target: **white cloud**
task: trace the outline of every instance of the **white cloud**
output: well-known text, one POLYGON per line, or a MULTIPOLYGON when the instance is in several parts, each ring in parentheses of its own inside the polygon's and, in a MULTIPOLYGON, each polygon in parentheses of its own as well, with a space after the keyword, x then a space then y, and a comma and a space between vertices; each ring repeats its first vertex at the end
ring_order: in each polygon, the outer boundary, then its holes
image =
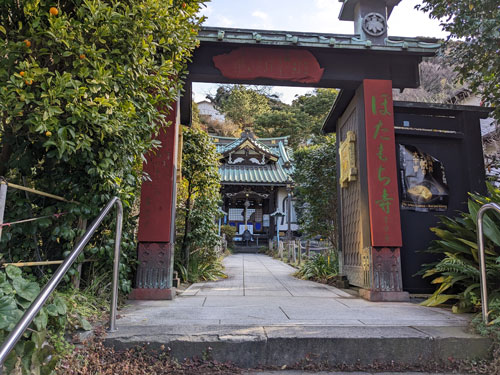
POLYGON ((217 15, 215 24, 222 27, 229 27, 233 26, 233 21, 227 17, 221 15, 217 15))
POLYGON ((331 0, 315 0, 314 3, 316 7, 320 10, 332 12, 330 11, 337 11, 339 10, 341 5, 339 2, 331 0))
POLYGON ((250 27, 254 29, 272 29, 275 27, 268 13, 266 13, 260 10, 257 10, 251 13, 252 16, 258 19, 257 21, 250 24, 250 27))
POLYGON ((314 11, 304 20, 309 25, 314 25, 314 29, 309 31, 316 32, 349 34, 353 33, 353 22, 340 21, 338 18, 342 4, 336 0, 314 0, 314 11))
POLYGON ((257 10, 252 13, 253 18, 254 17, 259 18, 263 20, 267 20, 269 19, 269 15, 266 13, 259 10, 257 10))
POLYGON ((417 36, 429 36, 441 38, 446 38, 447 33, 442 30, 437 20, 429 18, 428 14, 415 10, 415 6, 422 2, 419 0, 407 0, 394 8, 393 12, 388 22, 388 29, 389 35, 414 37, 417 36))

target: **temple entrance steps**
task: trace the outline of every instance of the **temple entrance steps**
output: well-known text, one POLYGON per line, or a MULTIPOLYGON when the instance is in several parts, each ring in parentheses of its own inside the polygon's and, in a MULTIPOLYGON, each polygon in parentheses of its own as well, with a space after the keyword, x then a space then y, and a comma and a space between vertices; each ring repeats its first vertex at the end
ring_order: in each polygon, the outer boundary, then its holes
POLYGON ((256 254, 259 252, 260 247, 252 244, 247 245, 249 246, 243 245, 238 245, 234 246, 233 251, 234 254, 239 254, 243 253, 256 254))
POLYGON ((224 261, 228 278, 220 281, 193 284, 173 301, 134 301, 119 312, 121 318, 117 320, 118 331, 107 335, 106 342, 118 348, 145 345, 152 350, 159 350, 162 346, 169 348, 171 356, 181 359, 196 356, 209 356, 219 361, 230 361, 240 366, 251 368, 261 365, 288 366, 305 359, 333 364, 350 364, 394 361, 407 364, 419 364, 430 361, 446 361, 450 359, 485 357, 491 344, 489 339, 467 333, 470 316, 464 314, 456 315, 445 309, 425 307, 410 303, 369 302, 330 286, 297 279, 292 276, 296 269, 264 255, 243 253, 229 256, 224 261))

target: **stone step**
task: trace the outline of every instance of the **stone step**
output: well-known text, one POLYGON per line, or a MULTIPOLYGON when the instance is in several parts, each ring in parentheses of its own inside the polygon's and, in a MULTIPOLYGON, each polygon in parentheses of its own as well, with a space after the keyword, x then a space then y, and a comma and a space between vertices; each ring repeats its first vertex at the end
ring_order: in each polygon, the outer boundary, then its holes
MULTIPOLYGON (((467 375, 465 374, 452 373, 420 372, 377 372, 362 372, 358 371, 354 372, 336 371, 322 371, 318 372, 314 372, 315 375, 467 375)), ((243 375, 301 375, 308 374, 311 372, 306 372, 299 370, 283 370, 269 371, 251 370, 243 373, 243 375)))
POLYGON ((218 361, 229 361, 243 368, 254 368, 260 366, 290 366, 304 359, 320 363, 327 361, 330 365, 347 365, 397 362, 402 364, 417 365, 428 362, 445 362, 451 359, 473 359, 486 357, 492 343, 490 339, 465 332, 465 327, 447 327, 341 326, 289 325, 257 326, 242 325, 224 326, 219 325, 207 326, 196 325, 170 326, 133 325, 135 326, 121 326, 117 332, 107 334, 105 342, 119 350, 141 345, 152 351, 161 350, 162 346, 170 349, 170 354, 179 360, 192 357, 210 357, 218 361))
POLYGON ((259 251, 260 247, 256 246, 235 246, 233 250, 233 253, 248 253, 257 254, 259 251))

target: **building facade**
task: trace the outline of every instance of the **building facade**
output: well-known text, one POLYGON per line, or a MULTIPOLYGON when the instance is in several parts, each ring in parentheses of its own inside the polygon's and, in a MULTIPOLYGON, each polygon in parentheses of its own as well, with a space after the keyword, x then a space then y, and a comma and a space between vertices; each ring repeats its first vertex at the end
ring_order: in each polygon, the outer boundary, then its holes
POLYGON ((298 228, 293 199, 293 182, 292 177, 293 167, 287 142, 287 137, 269 138, 256 138, 251 131, 244 131, 239 138, 211 136, 220 154, 221 193, 223 198, 222 210, 227 214, 224 218, 224 224, 236 227, 238 241, 246 230, 250 232, 254 241, 258 240, 263 242, 275 238, 279 235, 284 238, 288 235, 296 236, 298 228))
POLYGON ((221 113, 215 108, 214 104, 208 101, 205 100, 197 103, 200 119, 206 122, 214 121, 223 122, 225 121, 225 116, 221 113))

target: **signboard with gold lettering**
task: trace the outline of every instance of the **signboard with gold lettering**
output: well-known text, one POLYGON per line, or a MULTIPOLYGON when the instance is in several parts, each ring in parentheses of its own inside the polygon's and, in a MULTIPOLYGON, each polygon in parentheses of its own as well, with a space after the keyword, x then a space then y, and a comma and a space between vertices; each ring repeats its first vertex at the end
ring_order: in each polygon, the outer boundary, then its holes
POLYGON ((363 80, 365 111, 367 168, 371 237, 372 247, 402 247, 402 240, 397 179, 393 105, 392 92, 392 82, 385 80, 363 80))
POLYGON ((356 180, 358 172, 356 165, 356 152, 355 148, 356 138, 356 134, 352 131, 348 131, 346 135, 346 139, 342 142, 339 147, 340 165, 340 185, 342 188, 346 188, 349 182, 356 180))

